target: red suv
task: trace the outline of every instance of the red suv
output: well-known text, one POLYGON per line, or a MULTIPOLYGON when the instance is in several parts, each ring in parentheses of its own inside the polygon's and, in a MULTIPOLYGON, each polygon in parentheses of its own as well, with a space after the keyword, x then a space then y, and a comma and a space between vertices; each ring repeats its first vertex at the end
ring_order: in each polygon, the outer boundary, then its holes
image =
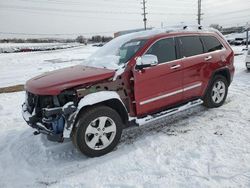
POLYGON ((94 157, 103 155, 111 151, 118 144, 123 128, 135 125, 141 125, 203 103, 207 107, 212 108, 222 106, 227 96, 228 88, 233 79, 234 69, 234 54, 228 43, 219 32, 206 30, 192 31, 181 30, 183 31, 156 32, 150 31, 140 32, 119 37, 113 40, 101 48, 82 65, 70 67, 44 74, 27 81, 26 86, 26 100, 22 107, 24 120, 33 128, 37 129, 34 134, 42 133, 47 135, 49 140, 61 142, 66 138, 70 137, 77 148, 87 156, 94 157))

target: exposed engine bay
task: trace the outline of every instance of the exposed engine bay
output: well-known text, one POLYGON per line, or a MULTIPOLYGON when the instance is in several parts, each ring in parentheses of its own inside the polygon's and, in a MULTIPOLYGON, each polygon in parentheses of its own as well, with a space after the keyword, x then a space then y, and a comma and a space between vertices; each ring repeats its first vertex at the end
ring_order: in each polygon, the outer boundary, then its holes
POLYGON ((35 136, 41 133, 46 134, 49 140, 52 141, 62 142, 64 137, 68 137, 69 137, 73 125, 77 115, 79 111, 77 108, 79 101, 85 96, 89 94, 94 93, 101 91, 116 91, 122 99, 125 105, 128 106, 128 96, 121 78, 120 78, 113 82, 105 82, 91 85, 83 87, 73 88, 75 89, 66 90, 60 94, 56 96, 45 96, 35 95, 27 91, 26 94, 26 100, 22 107, 23 109, 23 116, 26 122, 33 128, 38 129, 34 132, 35 136), (65 132, 67 132, 68 136, 64 136, 65 132))
POLYGON ((48 135, 48 139, 52 141, 56 141, 60 142, 63 141, 63 133, 64 129, 71 125, 74 121, 77 108, 76 107, 77 102, 77 98, 75 93, 70 91, 66 91, 57 96, 40 96, 32 94, 33 93, 26 92, 26 101, 23 105, 23 114, 24 118, 29 125, 34 128, 38 130, 33 133, 36 135, 42 133, 48 135))

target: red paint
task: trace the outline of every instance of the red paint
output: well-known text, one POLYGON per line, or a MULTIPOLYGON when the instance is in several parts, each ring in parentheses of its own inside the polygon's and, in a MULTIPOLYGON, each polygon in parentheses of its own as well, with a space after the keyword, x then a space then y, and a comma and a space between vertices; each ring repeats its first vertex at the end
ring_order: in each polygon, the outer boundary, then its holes
POLYGON ((143 116, 155 112, 172 105, 183 102, 189 99, 200 97, 204 95, 210 80, 214 72, 221 69, 226 68, 228 69, 232 78, 233 78, 234 72, 233 60, 234 54, 231 48, 225 40, 221 36, 210 32, 206 33, 192 32, 184 33, 177 32, 179 33, 167 33, 154 36, 150 38, 143 48, 135 56, 129 63, 130 70, 133 72, 134 80, 134 98, 135 103, 132 109, 132 114, 136 114, 136 116, 143 116), (187 36, 197 35, 214 36, 223 44, 226 49, 223 51, 217 51, 199 55, 192 57, 180 59, 167 64, 160 64, 154 67, 147 68, 141 72, 134 69, 136 62, 134 59, 141 56, 149 49, 152 44, 158 40, 170 37, 187 36), (140 106, 140 102, 151 98, 155 98, 159 96, 177 91, 183 88, 186 88, 198 83, 202 83, 201 87, 194 88, 181 93, 157 100, 140 106), (182 66, 178 69, 173 71, 170 67, 178 64, 182 66), (208 61, 203 60, 210 55, 212 55, 212 59, 208 61))
POLYGON ((67 89, 81 85, 104 80, 112 77, 115 73, 116 72, 108 69, 96 68, 88 67, 80 65, 70 67, 54 71, 38 76, 27 81, 26 86, 26 90, 34 94, 41 95, 57 95, 64 90, 67 89))
MULTIPOLYGON (((215 33, 193 32, 178 32, 174 33, 165 33, 150 37, 142 49, 136 53, 134 57, 131 58, 124 72, 121 76, 125 84, 125 86, 129 99, 129 112, 131 116, 143 116, 175 104, 197 97, 202 97, 205 93, 207 86, 215 71, 222 69, 228 69, 232 79, 234 72, 233 59, 234 55, 232 50, 228 44, 221 36, 215 33), (151 45, 157 40, 170 37, 185 36, 189 35, 212 35, 221 41, 226 49, 196 56, 187 58, 183 58, 166 64, 160 64, 156 66, 147 68, 141 71, 135 69, 136 59, 144 54, 151 45), (200 83, 202 87, 198 87, 182 92, 148 103, 142 105, 141 102, 177 91, 200 83), (169 68, 174 65, 181 65, 179 69, 172 70, 169 68), (210 55, 214 57, 208 61, 203 60, 210 55)), ((79 66, 72 67, 52 72, 29 80, 26 85, 26 89, 32 93, 40 95, 58 95, 61 91, 81 85, 93 83, 113 77, 116 72, 106 69, 84 67, 79 65, 79 66)))

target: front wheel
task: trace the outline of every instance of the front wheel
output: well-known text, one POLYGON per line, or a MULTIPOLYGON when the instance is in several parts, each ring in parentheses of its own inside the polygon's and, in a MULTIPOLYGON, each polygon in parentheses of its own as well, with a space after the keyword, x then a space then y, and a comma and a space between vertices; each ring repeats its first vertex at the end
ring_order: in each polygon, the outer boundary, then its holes
POLYGON ((212 83, 208 89, 205 95, 204 100, 204 105, 209 108, 213 108, 220 107, 224 103, 227 96, 228 90, 228 83, 225 77, 220 75, 216 75, 212 81, 212 83))
POLYGON ((86 155, 90 157, 97 157, 105 154, 113 150, 118 143, 120 139, 122 133, 123 125, 122 121, 118 113, 113 109, 109 107, 105 106, 96 106, 88 109, 82 113, 76 124, 76 126, 72 135, 74 143, 81 152, 86 155))

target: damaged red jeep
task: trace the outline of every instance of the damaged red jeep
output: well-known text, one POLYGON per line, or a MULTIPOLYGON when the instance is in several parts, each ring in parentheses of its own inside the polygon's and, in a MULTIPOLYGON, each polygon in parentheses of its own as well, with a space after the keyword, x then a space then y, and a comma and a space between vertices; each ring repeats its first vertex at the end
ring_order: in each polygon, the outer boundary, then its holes
POLYGON ((191 31, 186 28, 176 31, 168 31, 152 30, 125 35, 114 39, 99 50, 81 65, 66 68, 41 75, 26 82, 26 100, 22 107, 24 120, 35 130, 34 134, 46 134, 49 140, 63 142, 64 138, 71 138, 75 146, 84 154, 91 157, 101 156, 113 150, 118 143, 124 128, 136 125, 142 125, 198 105, 203 104, 207 107, 212 108, 222 106, 227 96, 228 88, 233 79, 234 69, 234 54, 229 45, 220 33, 216 31, 199 29, 191 31))

